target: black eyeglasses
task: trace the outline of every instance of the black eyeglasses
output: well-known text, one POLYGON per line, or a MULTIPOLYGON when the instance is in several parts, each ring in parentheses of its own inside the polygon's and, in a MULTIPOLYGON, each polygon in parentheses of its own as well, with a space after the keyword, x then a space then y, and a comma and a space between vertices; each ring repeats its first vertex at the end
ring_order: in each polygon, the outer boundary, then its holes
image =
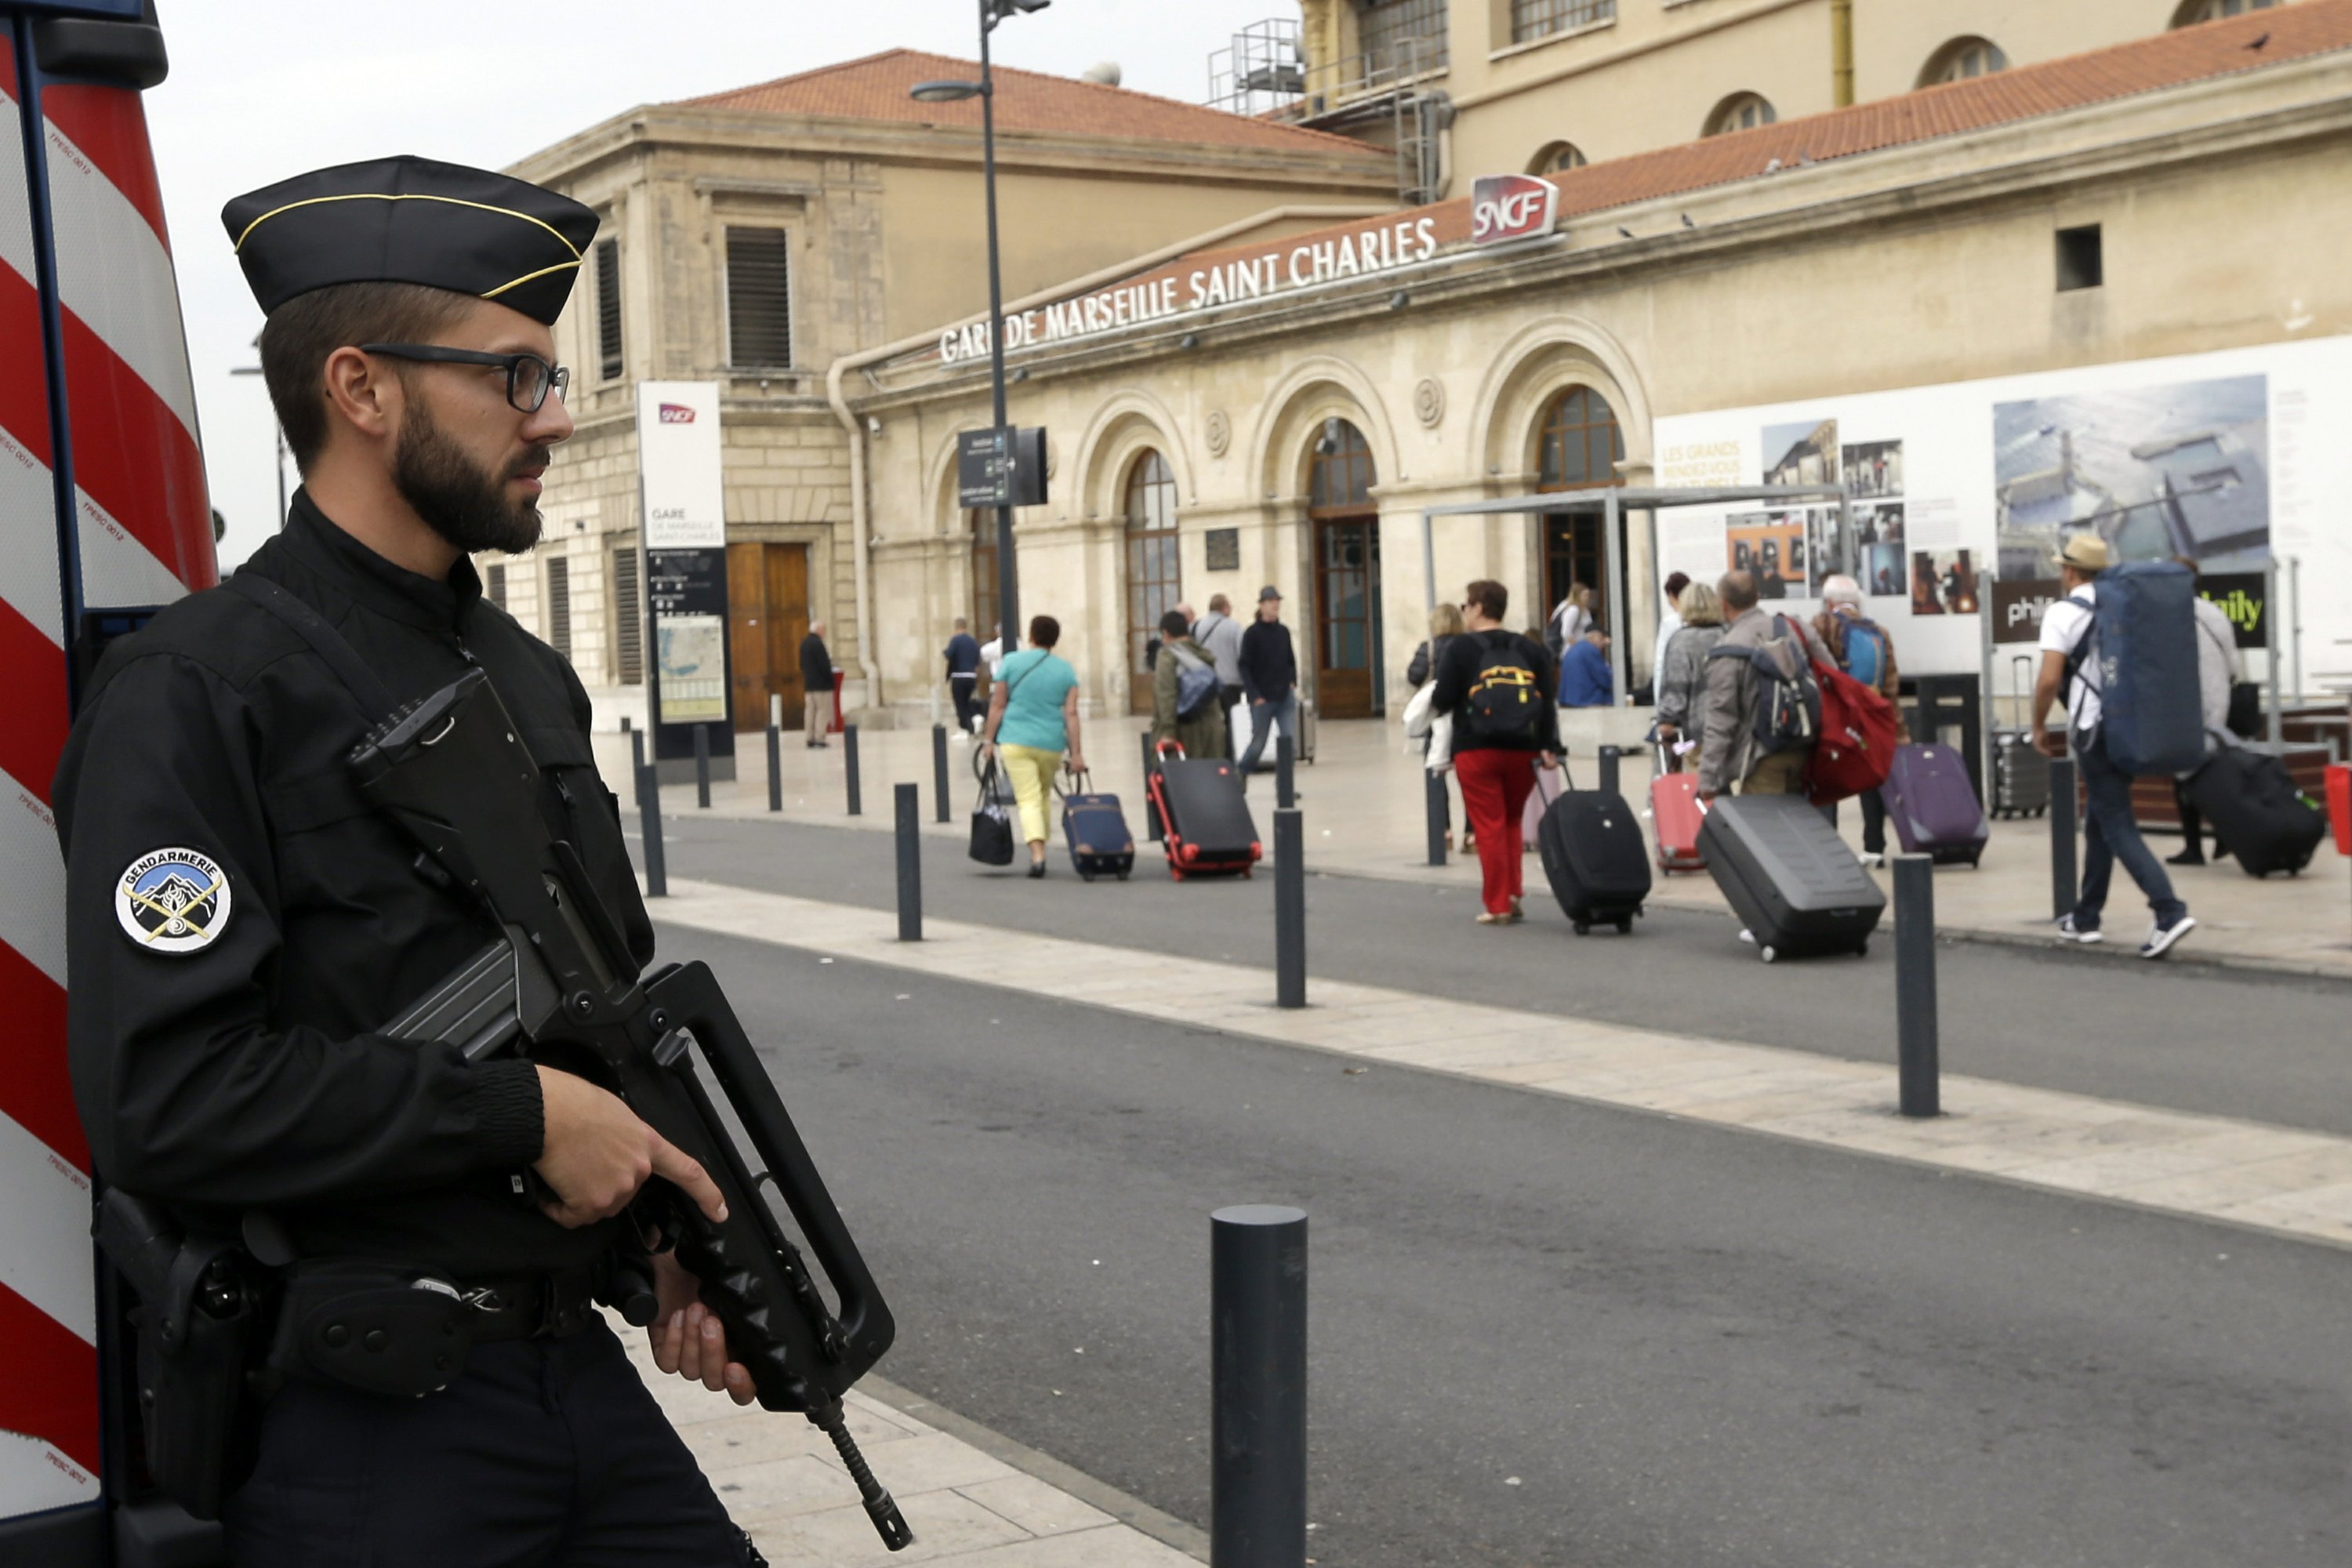
POLYGON ((570 368, 554 365, 536 354, 526 353, 502 354, 428 344, 375 342, 358 345, 363 352, 414 361, 504 368, 507 375, 506 398, 511 406, 523 413, 537 413, 551 390, 560 402, 564 398, 571 376, 570 368))

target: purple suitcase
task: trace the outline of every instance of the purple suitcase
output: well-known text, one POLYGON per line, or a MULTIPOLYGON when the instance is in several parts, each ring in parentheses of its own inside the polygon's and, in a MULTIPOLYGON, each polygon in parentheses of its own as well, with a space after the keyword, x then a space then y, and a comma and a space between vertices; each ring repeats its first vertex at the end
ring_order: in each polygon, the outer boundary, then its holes
POLYGON ((1930 854, 1937 863, 1978 863, 1989 837, 1989 825, 1958 752, 1940 744, 1906 744, 1896 750, 1881 795, 1903 848, 1907 852, 1930 854))

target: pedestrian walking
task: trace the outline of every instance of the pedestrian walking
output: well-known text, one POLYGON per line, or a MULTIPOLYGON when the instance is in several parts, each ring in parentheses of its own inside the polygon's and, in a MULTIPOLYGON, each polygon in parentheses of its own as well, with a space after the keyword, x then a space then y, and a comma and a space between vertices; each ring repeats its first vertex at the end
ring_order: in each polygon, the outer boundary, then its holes
MULTIPOLYGON (((2231 742, 2229 722, 2231 690, 2241 677, 2241 658, 2232 625, 2220 606, 2200 594, 2192 605, 2198 636, 2200 710, 2210 753, 2231 742)), ((2202 848, 2203 818, 2190 798, 2188 784, 2193 772, 2175 777, 2173 785, 2185 842, 2182 851, 2168 858, 2168 865, 2201 866, 2207 863, 2202 848)), ((2213 854, 2214 859, 2227 858, 2228 852, 2217 828, 2213 854)), ((2177 557, 2179 564, 2196 572, 2195 562, 2177 557)))
POLYGON ((942 652, 959 735, 969 737, 979 711, 975 693, 981 658, 980 645, 971 634, 966 617, 956 617, 952 635, 942 652))
MULTIPOLYGON (((1899 674, 1891 633, 1864 614, 1864 595, 1859 583, 1850 575, 1832 574, 1822 584, 1823 607, 1813 622, 1814 630, 1837 666, 1854 679, 1879 691, 1891 704, 1898 701, 1899 674)), ((1886 847, 1886 807, 1879 789, 1864 789, 1859 797, 1864 824, 1864 863, 1874 868, 1884 866, 1886 847)), ((1835 821, 1835 805, 1827 808, 1835 821)))
POLYGON ((1189 757, 1213 758, 1218 755, 1218 736, 1227 726, 1213 662, 1192 637, 1181 606, 1166 613, 1160 626, 1161 659, 1153 673, 1153 713, 1151 733, 1154 742, 1174 740, 1189 757))
POLYGON ((1654 739, 1663 747, 1672 772, 1696 768, 1708 652, 1724 637, 1721 601, 1711 585, 1688 583, 1678 597, 1683 624, 1662 647, 1657 681, 1654 739), (1688 742, 1686 749, 1677 751, 1676 742, 1688 742))
POLYGON ((832 728, 835 706, 834 665, 824 637, 825 624, 822 619, 813 619, 799 648, 799 662, 803 691, 804 745, 814 748, 830 745, 825 737, 832 728))
POLYGON ((1227 726, 1213 756, 1233 758, 1230 715, 1245 695, 1238 659, 1244 629, 1231 616, 1231 602, 1227 595, 1220 592, 1210 598, 1208 613, 1194 625, 1192 635, 1196 643, 1211 657, 1220 683, 1220 710, 1227 726))
POLYGON ((1274 731, 1292 738, 1295 746, 1297 666, 1291 634, 1280 619, 1283 599, 1277 588, 1267 584, 1259 594, 1257 617, 1243 635, 1237 660, 1250 710, 1251 738, 1235 769, 1246 784, 1274 731))
POLYGON ((983 757, 1000 758, 1012 783, 1030 859, 1029 877, 1041 879, 1045 874, 1051 798, 1056 772, 1066 763, 1072 773, 1086 772, 1078 710, 1078 679, 1072 665, 1054 653, 1062 628, 1053 616, 1039 615, 1029 625, 1029 646, 1003 658, 1000 679, 993 688, 983 735, 983 757))
POLYGON ((2097 576, 2111 564, 2108 545, 2095 534, 2081 531, 2067 539, 2057 558, 2063 596, 2044 613, 2040 646, 2043 656, 2028 731, 2046 755, 2063 758, 2071 742, 2084 788, 2086 821, 2081 886, 2075 907, 2057 923, 2061 939, 2084 944, 2102 942, 2101 921, 2115 863, 2119 861, 2149 902, 2155 925, 2138 951, 2143 958, 2158 959, 2197 925, 2138 830, 2130 805, 2131 776, 2109 759, 2101 728, 2104 679, 2095 650, 2086 646, 2095 637, 2097 576), (2064 733, 2052 733, 2044 721, 2063 692, 2070 721, 2064 733))
MULTIPOLYGON (((1466 629, 1461 609, 1451 603, 1441 603, 1431 611, 1428 637, 1418 646, 1407 667, 1407 680, 1417 691, 1428 686, 1442 662, 1447 647, 1466 629)), ((1433 729, 1423 734, 1421 749, 1425 767, 1441 773, 1450 773, 1450 723, 1446 728, 1448 756, 1432 759, 1432 752, 1440 733, 1433 729)), ((1451 795, 1443 796, 1444 810, 1444 845, 1449 853, 1454 848, 1451 795)), ((1465 836, 1465 849, 1472 843, 1465 836)))
POLYGON ((1522 816, 1536 782, 1531 763, 1547 770, 1558 767, 1560 749, 1549 659, 1540 643, 1507 628, 1503 620, 1509 600, 1501 584, 1483 579, 1467 585, 1464 604, 1465 633, 1450 642, 1437 672, 1433 708, 1454 718, 1453 756, 1470 831, 1475 835, 1482 869, 1482 924, 1512 923, 1523 919, 1522 816))
POLYGON ((1595 614, 1596 595, 1591 587, 1573 581, 1566 595, 1553 609, 1545 627, 1543 644, 1556 659, 1561 658, 1572 643, 1597 624, 1595 614))
MULTIPOLYGON (((1703 801, 1723 794, 1737 781, 1739 794, 1801 794, 1815 743, 1815 731, 1794 721, 1776 727, 1772 715, 1791 706, 1784 701, 1765 704, 1767 678, 1801 694, 1812 687, 1811 659, 1828 662, 1827 651, 1805 623, 1761 610, 1759 578, 1749 571, 1732 571, 1720 579, 1716 591, 1729 619, 1723 636, 1707 656, 1698 791, 1703 801), (1759 705, 1765 707, 1766 722, 1758 724, 1759 705)), ((1818 695, 1811 702, 1812 716, 1818 717, 1818 695)))

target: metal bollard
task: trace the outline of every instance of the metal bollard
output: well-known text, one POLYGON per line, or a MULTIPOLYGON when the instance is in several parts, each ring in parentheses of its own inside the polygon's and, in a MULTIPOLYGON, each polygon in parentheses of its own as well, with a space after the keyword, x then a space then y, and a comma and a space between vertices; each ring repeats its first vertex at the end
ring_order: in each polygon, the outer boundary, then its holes
POLYGON ((919 785, 903 782, 894 786, 896 830, 898 937, 903 942, 922 941, 922 904, 920 873, 919 785))
POLYGON ((852 724, 844 726, 842 732, 844 742, 846 791, 846 815, 855 817, 862 815, 862 804, 858 745, 858 726, 852 724))
POLYGON ((1439 868, 1447 864, 1447 824, 1449 807, 1444 773, 1424 769, 1427 858, 1429 865, 1439 868))
POLYGON ((1622 749, 1614 744, 1600 746, 1598 752, 1597 775, 1597 790, 1603 794, 1619 794, 1622 749))
POLYGON ((1279 807, 1275 814, 1276 891, 1277 1005, 1287 1009, 1307 1006, 1305 900, 1302 816, 1296 807, 1279 807))
POLYGON ((949 758, 946 727, 935 723, 932 733, 932 741, 935 805, 935 820, 941 825, 950 822, 949 758))
POLYGON ((1926 1118, 1939 1115, 1938 1008, 1936 968, 1933 857, 1923 854, 1899 854, 1894 860, 1894 903, 1898 1059, 1899 1109, 1904 1117, 1926 1118))
POLYGON ((2053 903, 2053 920, 2062 919, 2073 911, 2079 890, 2076 835, 2078 807, 2075 763, 2070 757, 2053 760, 2050 766, 2050 809, 2053 903))
MULTIPOLYGON (((629 734, 632 753, 630 776, 635 790, 638 777, 646 763, 644 731, 630 728, 624 731, 629 734)), ((627 726, 628 721, 625 715, 623 723, 627 726)))
POLYGON ((781 727, 772 722, 766 729, 766 739, 768 778, 768 809, 772 812, 782 812, 781 747, 781 727))
POLYGON ((707 724, 696 724, 693 729, 693 737, 698 803, 698 807, 707 809, 710 805, 710 744, 707 724))
POLYGON ((666 866, 663 847, 658 779, 656 767, 649 764, 638 767, 635 783, 641 813, 642 858, 647 897, 667 896, 666 866))
POLYGON ((1152 737, 1148 730, 1140 736, 1144 783, 1145 811, 1149 841, 1161 843, 1164 839, 1164 826, 1150 788, 1150 779, 1157 765, 1157 759, 1152 737))
POLYGON ((1293 1206, 1251 1205, 1222 1208, 1212 1215, 1212 1568, 1301 1568, 1307 1550, 1307 1215, 1293 1206))
POLYGON ((1278 809, 1289 809, 1295 805, 1295 744, 1290 735, 1277 733, 1276 739, 1276 784, 1278 809))

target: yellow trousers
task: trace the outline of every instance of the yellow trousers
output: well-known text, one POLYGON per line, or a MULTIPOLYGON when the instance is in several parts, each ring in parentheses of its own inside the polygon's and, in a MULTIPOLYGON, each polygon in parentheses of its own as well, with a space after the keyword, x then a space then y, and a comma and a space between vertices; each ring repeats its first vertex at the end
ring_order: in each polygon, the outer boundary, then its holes
POLYGON ((1005 744, 998 746, 998 754, 1014 791, 1024 839, 1031 843, 1045 843, 1050 838, 1049 810, 1053 783, 1063 758, 1063 752, 1005 744))

